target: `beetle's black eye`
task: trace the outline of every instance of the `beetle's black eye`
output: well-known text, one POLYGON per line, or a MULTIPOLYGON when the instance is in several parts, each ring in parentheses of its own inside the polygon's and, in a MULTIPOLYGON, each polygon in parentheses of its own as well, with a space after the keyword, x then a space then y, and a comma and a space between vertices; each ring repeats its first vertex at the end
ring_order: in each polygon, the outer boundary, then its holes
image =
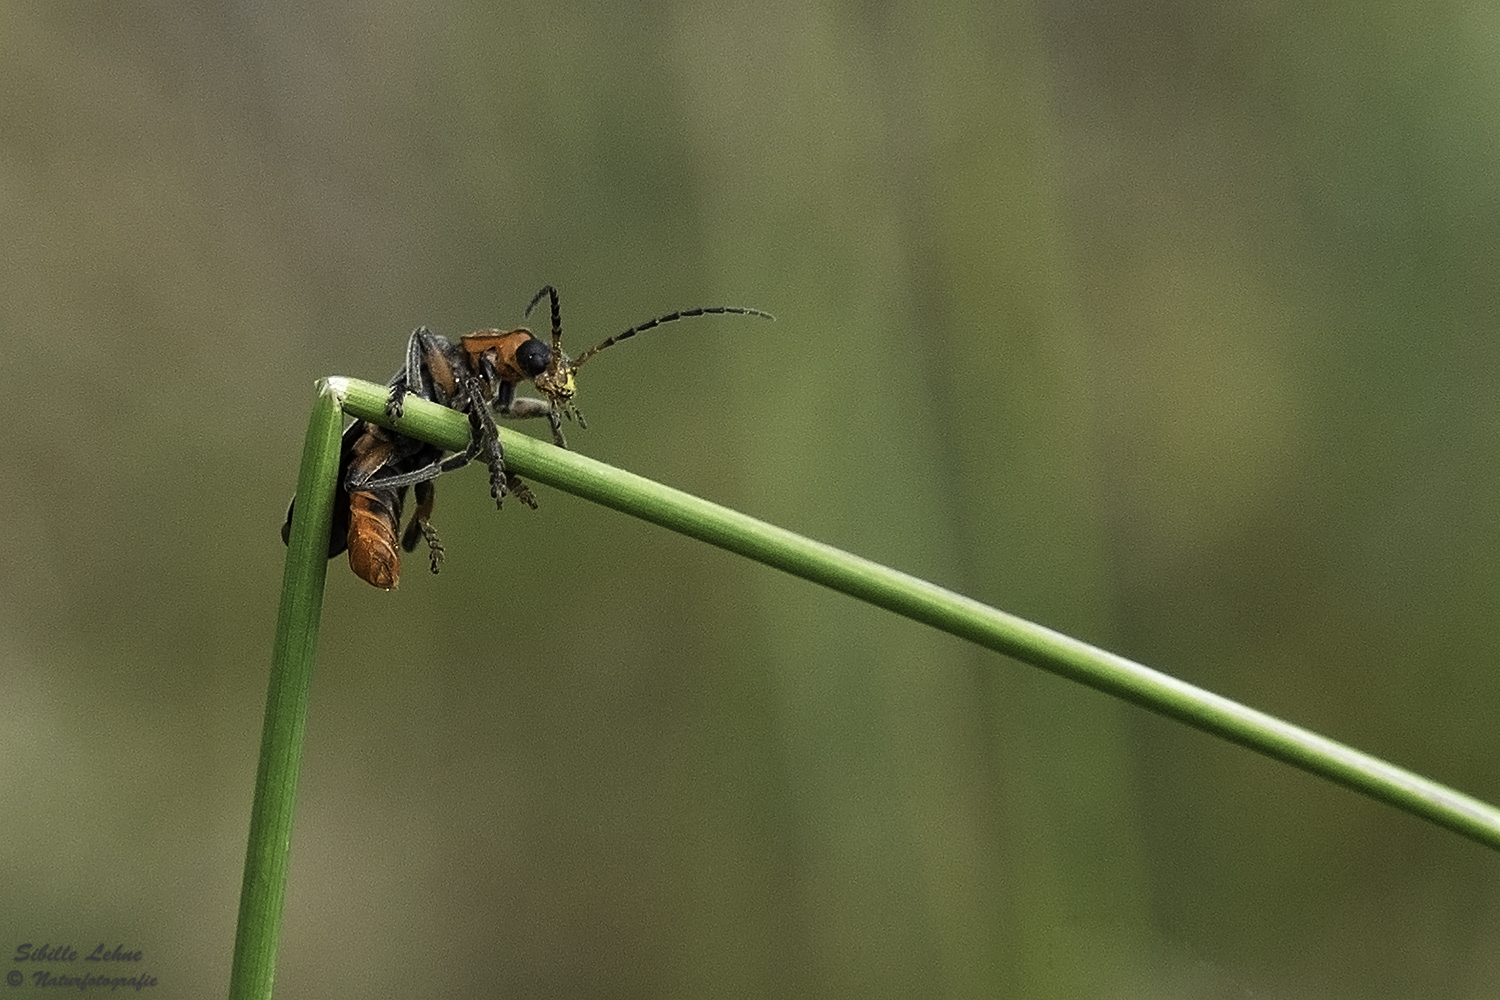
POLYGON ((533 378, 547 369, 551 359, 551 353, 550 348, 546 342, 537 338, 532 338, 520 346, 516 351, 516 362, 520 369, 529 377, 533 378))

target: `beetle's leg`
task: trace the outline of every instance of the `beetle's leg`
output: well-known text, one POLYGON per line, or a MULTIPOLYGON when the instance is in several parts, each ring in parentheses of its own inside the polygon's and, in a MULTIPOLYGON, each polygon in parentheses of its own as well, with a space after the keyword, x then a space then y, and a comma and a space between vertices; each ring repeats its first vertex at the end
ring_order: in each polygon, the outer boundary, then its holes
POLYGON ((433 462, 423 468, 405 473, 373 478, 348 484, 350 488, 371 489, 384 489, 416 484, 431 481, 441 475, 461 468, 473 460, 479 450, 477 442, 471 442, 470 447, 464 451, 433 462))
POLYGON ((378 465, 351 464, 348 470, 346 488, 386 489, 403 487, 431 480, 442 474, 462 467, 478 453, 472 442, 468 450, 443 458, 441 450, 435 446, 427 445, 384 428, 377 428, 381 438, 387 442, 386 455, 378 465), (375 475, 382 469, 386 470, 384 475, 375 475), (409 470, 404 472, 394 471, 399 469, 409 470), (427 456, 435 456, 429 462, 427 456))
POLYGON ((559 447, 566 448, 567 444, 562 432, 562 416, 551 403, 543 399, 528 397, 515 397, 505 409, 499 411, 502 416, 512 419, 548 418, 554 443, 559 447))
POLYGON ((390 381, 390 389, 385 408, 388 417, 394 419, 402 416, 404 409, 404 398, 410 392, 419 391, 422 385, 421 362, 426 342, 431 333, 426 326, 422 326, 415 329, 408 340, 406 361, 403 367, 390 381))
POLYGON ((393 419, 401 417, 404 409, 404 397, 413 392, 424 399, 450 406, 458 391, 458 372, 462 367, 462 361, 452 344, 423 325, 414 330, 408 341, 406 364, 391 380, 386 406, 387 415, 393 419))
POLYGON ((515 396, 515 385, 502 382, 496 395, 495 409, 498 414, 509 419, 530 419, 546 417, 549 421, 554 442, 557 446, 567 448, 566 442, 561 430, 562 420, 561 415, 555 407, 548 401, 536 398, 515 396))
POLYGON ((477 448, 482 454, 490 473, 491 493, 499 509, 508 490, 508 478, 504 470, 503 449, 493 417, 483 395, 483 384, 479 377, 467 379, 465 387, 470 399, 470 417, 473 430, 471 448, 477 448))
POLYGON ((430 522, 435 500, 435 486, 430 480, 416 484, 415 491, 417 506, 410 523, 402 537, 402 545, 406 552, 414 551, 419 534, 428 544, 431 573, 438 573, 444 557, 444 550, 435 528, 430 522))
MULTIPOLYGON (((478 454, 478 447, 471 444, 470 449, 412 472, 376 478, 359 484, 355 488, 369 490, 394 488, 415 484, 420 489, 421 484, 429 482, 441 475, 462 468, 478 454)), ((502 471, 505 487, 503 495, 515 495, 520 501, 533 509, 538 509, 538 504, 533 494, 521 479, 508 471, 502 471)))
MULTIPOLYGON (((473 429, 470 450, 482 451, 491 477, 491 492, 499 508, 506 494, 514 493, 521 502, 536 510, 538 505, 533 494, 520 478, 506 471, 503 458, 503 447, 490 409, 485 400, 486 384, 493 385, 497 412, 507 416, 514 401, 514 384, 500 378, 491 358, 486 357, 482 362, 480 374, 467 380, 465 387, 470 401, 470 418, 473 429)), ((541 413, 527 413, 526 416, 539 416, 541 413)), ((527 400, 545 406, 538 400, 527 400)))
POLYGON ((529 487, 518 477, 507 472, 506 480, 509 493, 518 500, 534 510, 539 509, 538 503, 529 487))

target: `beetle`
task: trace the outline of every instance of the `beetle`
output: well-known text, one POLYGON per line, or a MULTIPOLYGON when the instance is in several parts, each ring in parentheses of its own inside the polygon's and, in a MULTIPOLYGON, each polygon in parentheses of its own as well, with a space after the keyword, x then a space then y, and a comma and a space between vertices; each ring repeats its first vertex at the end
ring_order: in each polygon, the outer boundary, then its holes
MULTIPOLYGON (((408 340, 405 365, 390 379, 385 413, 394 420, 402 416, 405 398, 411 394, 469 415, 472 439, 464 451, 445 456, 441 449, 368 421, 355 421, 344 432, 329 549, 330 559, 347 549, 352 570, 371 585, 388 590, 399 584, 400 560, 395 544, 407 488, 415 487, 416 509, 400 543, 404 551, 414 551, 419 537, 427 540, 431 572, 437 573, 445 552, 430 521, 435 499, 434 479, 482 456, 490 474, 491 494, 499 508, 508 494, 535 509, 537 504, 529 488, 506 469, 494 416, 516 419, 547 418, 555 445, 567 448, 561 425, 564 417, 588 427, 575 403, 577 370, 595 355, 628 338, 669 322, 706 315, 743 315, 774 320, 771 314, 752 308, 732 306, 695 307, 654 318, 606 339, 572 360, 562 350, 560 309, 557 291, 549 285, 536 292, 524 313, 528 316, 544 296, 550 300, 551 344, 525 328, 480 330, 460 338, 457 345, 424 326, 415 329, 408 340), (516 395, 517 386, 529 380, 545 399, 516 395)), ((283 542, 289 541, 295 497, 282 528, 283 542)))

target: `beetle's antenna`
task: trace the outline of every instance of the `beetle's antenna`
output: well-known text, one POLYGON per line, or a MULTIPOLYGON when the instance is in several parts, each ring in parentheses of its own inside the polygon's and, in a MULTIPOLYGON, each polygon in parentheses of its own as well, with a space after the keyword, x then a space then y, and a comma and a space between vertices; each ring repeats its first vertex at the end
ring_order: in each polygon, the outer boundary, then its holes
POLYGON ((549 374, 555 377, 563 363, 563 356, 561 348, 561 336, 562 336, 558 293, 553 286, 545 285, 536 293, 523 314, 527 317, 543 296, 550 296, 552 330, 551 335, 551 358, 549 362, 549 374))
POLYGON ((553 286, 547 285, 538 291, 526 308, 528 316, 544 296, 550 297, 552 317, 551 355, 546 370, 532 379, 534 385, 550 402, 555 442, 565 447, 560 435, 558 414, 576 419, 582 428, 588 426, 573 402, 576 391, 574 373, 588 359, 619 342, 655 327, 682 319, 707 315, 735 314, 774 320, 774 316, 758 309, 733 306, 701 307, 679 311, 652 319, 609 338, 572 360, 563 353, 561 346, 561 326, 558 294, 553 286))
POLYGON ((731 306, 711 306, 682 310, 649 320, 612 337, 589 349, 572 361, 572 368, 576 370, 588 359, 616 344, 655 327, 679 320, 701 316, 730 314, 751 316, 774 321, 775 317, 771 314, 754 308, 731 306))

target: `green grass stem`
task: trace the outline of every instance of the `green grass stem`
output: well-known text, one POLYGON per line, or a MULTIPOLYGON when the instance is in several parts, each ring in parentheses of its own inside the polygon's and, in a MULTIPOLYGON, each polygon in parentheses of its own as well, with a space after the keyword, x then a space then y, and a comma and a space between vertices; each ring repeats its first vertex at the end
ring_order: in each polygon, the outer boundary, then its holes
POLYGON ((305 439, 297 490, 296 516, 288 544, 245 863, 229 995, 232 1000, 267 1000, 271 997, 286 888, 290 846, 310 687, 328 562, 327 549, 343 419, 340 400, 327 379, 321 382, 305 439))
MULTIPOLYGON (((539 440, 503 429, 507 467, 523 476, 761 562, 1157 712, 1365 794, 1500 850, 1500 809, 1363 752, 1125 658, 901 572, 539 440)), ((451 449, 461 448, 468 439, 467 419, 449 409, 412 399, 401 430, 451 449)), ((345 408, 351 415, 383 421, 384 387, 349 381, 345 408)))

